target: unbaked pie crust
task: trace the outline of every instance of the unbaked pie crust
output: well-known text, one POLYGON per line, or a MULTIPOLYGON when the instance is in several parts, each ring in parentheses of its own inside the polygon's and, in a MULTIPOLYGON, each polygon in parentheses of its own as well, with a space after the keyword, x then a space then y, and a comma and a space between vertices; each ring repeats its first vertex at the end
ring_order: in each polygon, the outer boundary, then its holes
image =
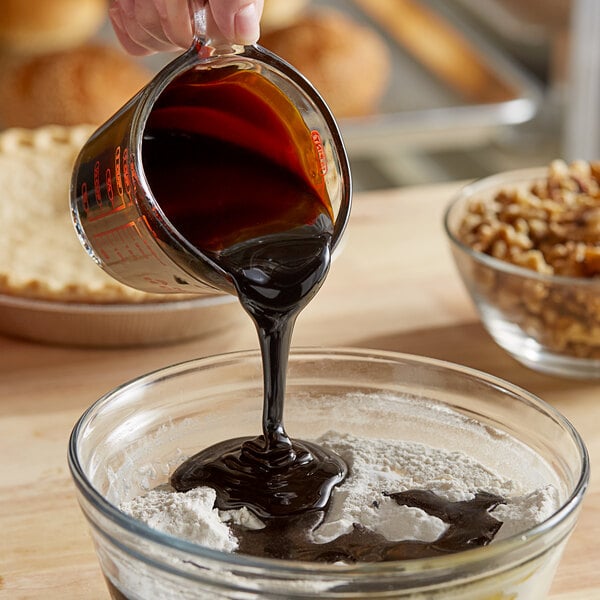
POLYGON ((168 301, 182 299, 179 295, 145 293, 121 284, 106 273, 89 257, 77 238, 70 216, 69 189, 73 166, 80 149, 96 127, 83 125, 73 127, 47 126, 36 129, 8 129, 0 134, 0 294, 39 299, 83 303, 122 303, 168 301))

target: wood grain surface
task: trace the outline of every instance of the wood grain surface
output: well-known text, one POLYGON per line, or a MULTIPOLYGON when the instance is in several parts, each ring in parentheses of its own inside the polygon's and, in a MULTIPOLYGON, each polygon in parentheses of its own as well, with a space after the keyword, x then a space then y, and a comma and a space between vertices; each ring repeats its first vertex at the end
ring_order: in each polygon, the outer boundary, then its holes
MULTIPOLYGON (((321 291, 297 321, 293 345, 360 347, 391 350, 430 356, 468 365, 498 375, 535 393, 562 411, 582 434, 592 459, 592 478, 578 525, 570 540, 552 588, 551 600, 589 600, 600 597, 600 480, 593 464, 600 459, 600 382, 576 382, 538 374, 519 365, 494 344, 482 328, 454 268, 442 228, 443 208, 459 184, 449 184, 357 195, 344 247, 321 291)), ((125 381, 159 367, 209 354, 258 346, 251 323, 243 318, 239 326, 211 337, 168 346, 103 350, 48 346, 0 336, 0 599, 108 599, 85 520, 79 510, 66 461, 68 436, 77 418, 100 395, 125 381)))

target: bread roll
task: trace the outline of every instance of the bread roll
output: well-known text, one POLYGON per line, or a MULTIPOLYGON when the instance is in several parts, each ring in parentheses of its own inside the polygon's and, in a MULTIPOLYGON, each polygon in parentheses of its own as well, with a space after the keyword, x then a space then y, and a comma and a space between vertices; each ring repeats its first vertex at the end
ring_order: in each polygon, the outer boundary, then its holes
POLYGON ((378 103, 385 90, 391 74, 391 61, 387 46, 376 31, 368 26, 363 26, 341 11, 334 9, 312 9, 299 19, 286 27, 264 33, 259 40, 261 44, 290 63, 306 76, 322 95, 336 116, 340 118, 362 116, 376 111, 378 103))
POLYGON ((4 127, 21 127, 32 128, 48 124, 63 125, 76 125, 84 123, 99 124, 105 121, 150 80, 150 73, 122 51, 112 46, 87 44, 69 50, 38 56, 12 58, 0 67, 0 125, 4 127))
POLYGON ((38 54, 60 50, 78 45, 89 39, 99 28, 106 19, 108 0, 45 0, 33 3, 26 0, 2 0, 0 11, 0 51, 5 53, 38 54))
POLYGON ((264 4, 261 22, 261 30, 265 32, 287 26, 291 24, 295 21, 300 18, 302 14, 309 4, 310 0, 264 0, 264 4))

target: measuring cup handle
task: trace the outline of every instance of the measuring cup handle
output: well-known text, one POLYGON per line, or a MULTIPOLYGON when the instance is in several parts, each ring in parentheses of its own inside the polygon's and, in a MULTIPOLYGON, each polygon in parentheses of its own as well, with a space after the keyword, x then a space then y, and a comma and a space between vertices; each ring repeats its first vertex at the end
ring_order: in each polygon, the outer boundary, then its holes
POLYGON ((205 48, 212 48, 212 54, 217 54, 228 53, 237 47, 226 40, 217 25, 212 14, 211 8, 208 0, 188 0, 188 5, 193 26, 193 45, 198 50, 205 48))
POLYGON ((192 23, 194 45, 204 45, 207 40, 207 13, 210 13, 210 9, 208 5, 208 0, 188 0, 188 6, 192 23))

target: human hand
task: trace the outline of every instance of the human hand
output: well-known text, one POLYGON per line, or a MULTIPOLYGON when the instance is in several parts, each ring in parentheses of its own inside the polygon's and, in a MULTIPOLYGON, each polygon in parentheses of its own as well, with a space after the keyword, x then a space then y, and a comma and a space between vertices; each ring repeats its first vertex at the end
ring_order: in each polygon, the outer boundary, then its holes
MULTIPOLYGON (((189 47, 193 36, 188 0, 112 0, 109 10, 109 15, 114 31, 125 50, 134 55, 143 55, 158 52, 167 52, 189 47)), ((259 36, 259 23, 263 7, 263 0, 208 0, 208 5, 215 23, 223 37, 232 43, 249 44, 256 42, 259 36)))

